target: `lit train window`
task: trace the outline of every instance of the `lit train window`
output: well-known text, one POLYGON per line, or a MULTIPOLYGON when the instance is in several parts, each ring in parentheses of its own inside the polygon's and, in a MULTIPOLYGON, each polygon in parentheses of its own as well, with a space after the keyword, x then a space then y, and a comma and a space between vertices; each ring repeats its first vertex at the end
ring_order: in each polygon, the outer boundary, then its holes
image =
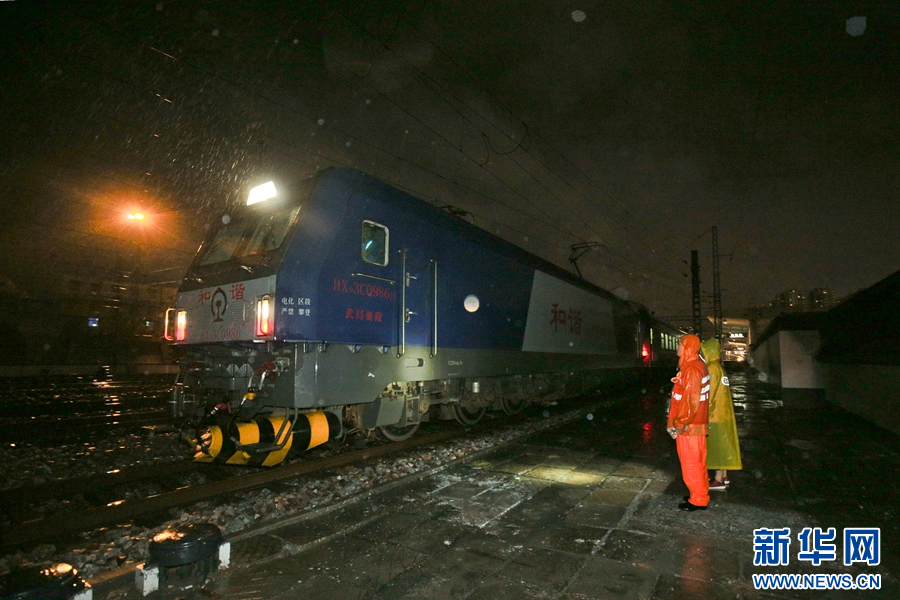
POLYGON ((389 239, 389 230, 384 226, 371 221, 363 221, 362 226, 362 239, 361 252, 363 260, 368 263, 383 266, 388 265, 389 239))

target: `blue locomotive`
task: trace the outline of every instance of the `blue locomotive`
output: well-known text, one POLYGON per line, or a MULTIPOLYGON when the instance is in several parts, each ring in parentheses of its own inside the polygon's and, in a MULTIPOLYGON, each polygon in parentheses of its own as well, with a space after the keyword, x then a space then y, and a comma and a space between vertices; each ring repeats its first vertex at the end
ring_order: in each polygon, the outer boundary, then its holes
POLYGON ((252 189, 242 214, 226 219, 201 246, 179 289, 175 308, 167 312, 166 337, 186 351, 174 396, 175 415, 205 422, 197 459, 268 466, 280 462, 292 447, 309 448, 348 431, 376 431, 389 440, 407 439, 425 419, 446 418, 474 425, 490 407, 513 415, 535 398, 582 391, 609 379, 646 373, 646 367, 675 362, 676 330, 652 319, 644 308, 628 302, 449 213, 354 169, 331 169, 298 183, 270 182, 252 189))

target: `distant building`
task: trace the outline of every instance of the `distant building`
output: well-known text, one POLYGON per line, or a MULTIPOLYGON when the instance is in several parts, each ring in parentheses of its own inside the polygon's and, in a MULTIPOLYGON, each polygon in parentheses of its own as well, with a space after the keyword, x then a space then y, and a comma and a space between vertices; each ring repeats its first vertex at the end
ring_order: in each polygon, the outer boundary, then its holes
MULTIPOLYGON (((130 273, 111 278, 108 273, 98 273, 95 277, 61 276, 47 275, 45 279, 37 281, 30 292, 20 290, 9 280, 0 280, 0 297, 5 309, 0 321, 0 376, 18 375, 33 367, 51 371, 58 366, 106 364, 121 370, 140 364, 141 370, 154 372, 155 366, 170 362, 171 350, 162 338, 164 314, 175 295, 174 283, 135 283, 130 273)), ((75 373, 74 367, 60 372, 75 373)))
POLYGON ((782 291, 775 299, 775 306, 788 311, 804 311, 807 305, 806 294, 794 289, 782 291))
POLYGON ((824 286, 805 292, 794 289, 789 289, 780 293, 770 302, 760 305, 752 305, 745 311, 744 316, 748 319, 751 341, 755 343, 778 315, 810 312, 814 313, 827 311, 835 307, 838 303, 832 291, 824 286))
POLYGON ((771 320, 762 332, 754 338, 751 348, 753 368, 758 372, 758 380, 781 387, 782 399, 825 399, 896 433, 900 433, 900 428, 894 416, 898 407, 897 392, 900 385, 900 270, 868 288, 857 292, 838 303, 832 302, 830 292, 811 296, 814 301, 833 305, 827 312, 822 306, 806 312, 784 312, 771 320))
POLYGON ((809 294, 809 308, 813 310, 820 309, 827 310, 831 308, 835 305, 834 296, 832 292, 828 289, 819 287, 812 290, 809 294))

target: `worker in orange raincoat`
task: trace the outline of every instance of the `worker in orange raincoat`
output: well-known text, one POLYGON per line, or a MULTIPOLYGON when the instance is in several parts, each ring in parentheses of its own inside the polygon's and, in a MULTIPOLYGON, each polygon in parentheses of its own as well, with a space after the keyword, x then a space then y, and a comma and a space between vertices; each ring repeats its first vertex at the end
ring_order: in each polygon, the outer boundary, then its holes
POLYGON ((696 335, 691 334, 680 337, 678 351, 680 372, 673 380, 674 384, 668 416, 667 430, 676 443, 683 479, 690 493, 686 501, 678 505, 679 509, 687 511, 706 510, 709 503, 709 482, 706 463, 707 456, 706 437, 708 433, 709 375, 706 366, 700 358, 700 340, 696 335))
POLYGON ((701 350, 706 362, 710 377, 709 414, 709 434, 707 440, 707 468, 716 471, 715 478, 710 480, 710 491, 724 491, 730 482, 727 477, 727 470, 742 470, 739 443, 730 385, 720 360, 720 342, 716 339, 708 339, 701 344, 701 350))

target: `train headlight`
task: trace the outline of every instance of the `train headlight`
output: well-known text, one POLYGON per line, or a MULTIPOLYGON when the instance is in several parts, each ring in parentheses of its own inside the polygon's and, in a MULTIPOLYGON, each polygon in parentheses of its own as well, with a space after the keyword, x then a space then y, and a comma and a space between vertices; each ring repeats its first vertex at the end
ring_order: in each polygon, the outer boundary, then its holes
POLYGON ((183 310, 176 311, 175 326, 175 337, 176 341, 182 341, 186 339, 187 321, 187 311, 183 310))
POLYGON ((246 204, 251 205, 268 200, 277 196, 274 182, 270 181, 255 187, 250 190, 246 204))
POLYGON ((257 301, 256 320, 256 334, 260 337, 270 336, 273 332, 274 308, 272 300, 269 295, 264 295, 257 301))

